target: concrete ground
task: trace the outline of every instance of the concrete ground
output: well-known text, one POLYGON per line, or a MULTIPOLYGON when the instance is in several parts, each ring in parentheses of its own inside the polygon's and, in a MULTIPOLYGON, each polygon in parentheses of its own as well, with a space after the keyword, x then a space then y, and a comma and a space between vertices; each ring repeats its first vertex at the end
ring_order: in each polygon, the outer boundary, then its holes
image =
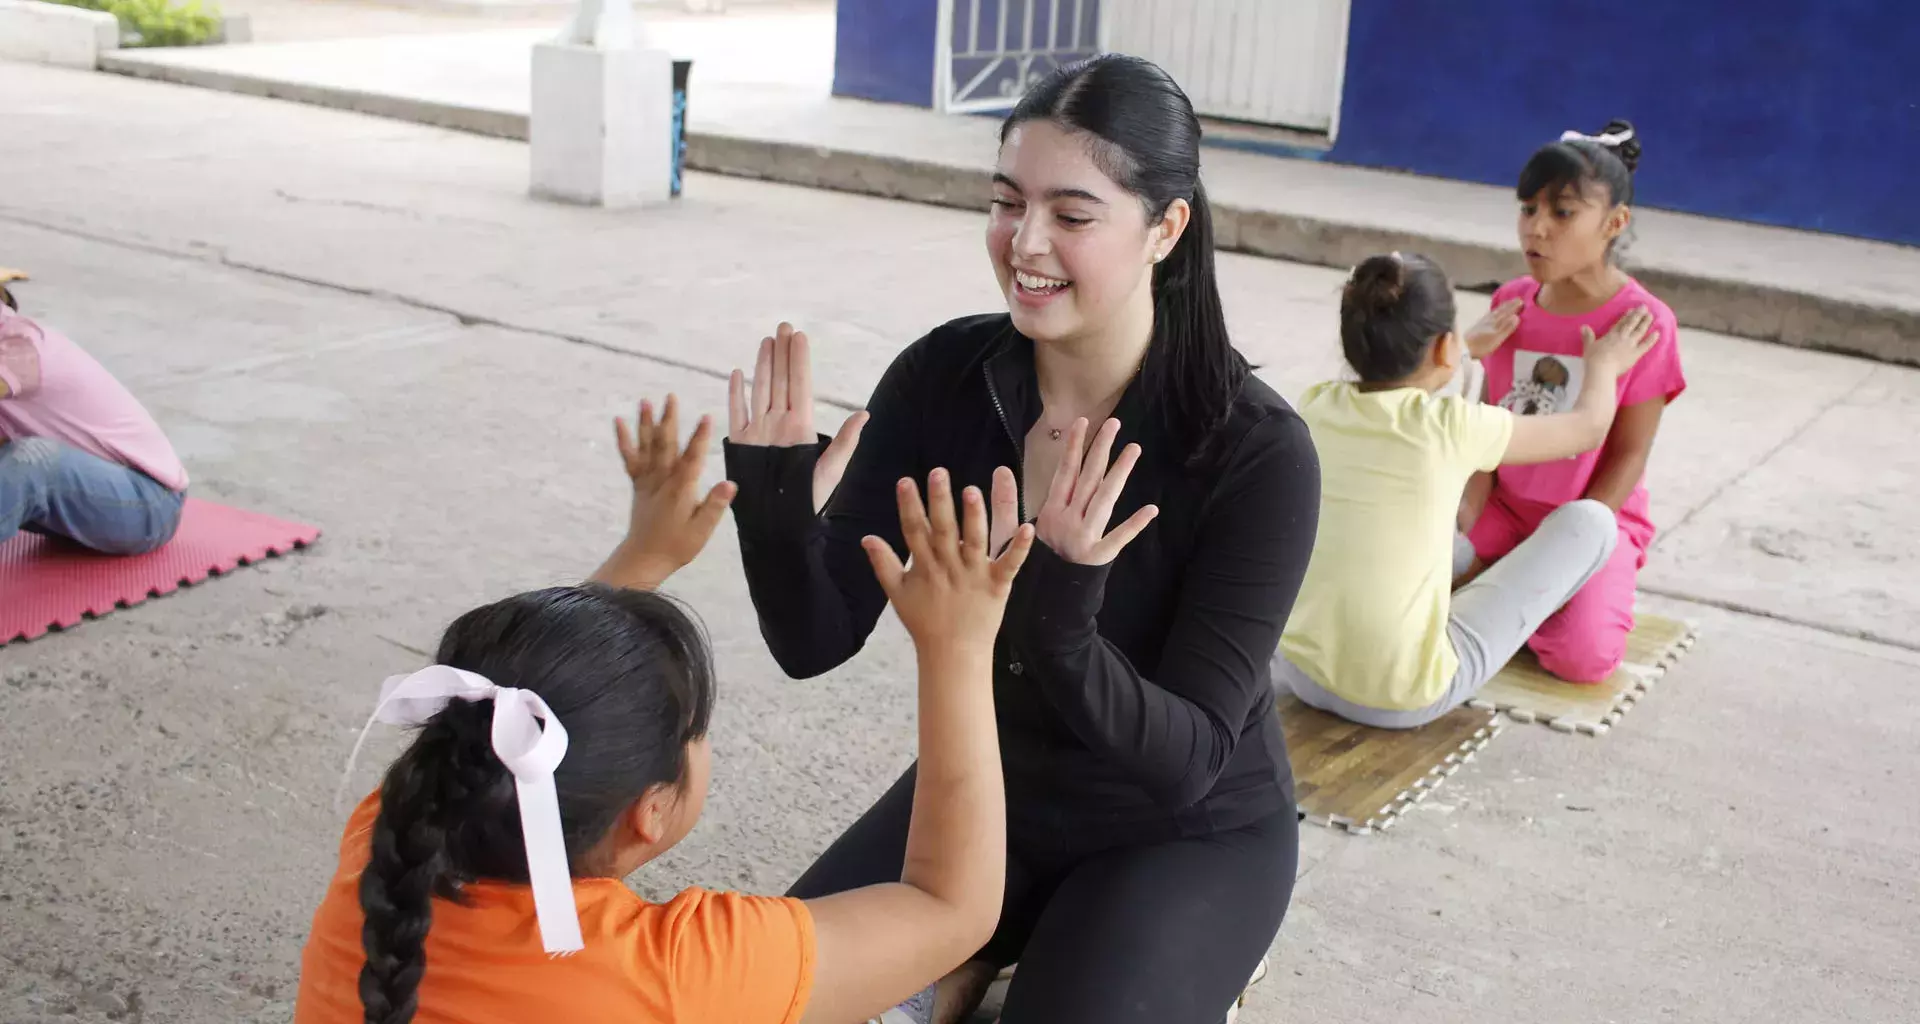
MULTIPOLYGON (((963 212, 702 175, 672 209, 610 214, 528 201, 523 145, 324 110, 117 78, 0 64, 7 136, 0 166, 0 263, 30 270, 23 303, 81 340, 138 392, 177 441, 201 496, 321 525, 318 546, 0 654, 0 1021, 286 1021, 307 921, 331 868, 342 815, 330 803, 342 761, 382 676, 418 665, 441 624, 476 601, 585 574, 616 538, 625 506, 606 418, 668 389, 718 413, 725 373, 782 317, 813 331, 827 399, 857 406, 892 353, 936 322, 998 304, 979 250, 980 218, 963 212)), ((1913 533, 1920 371, 1687 330, 1688 395, 1671 411, 1650 471, 1663 536, 1646 576, 1650 606, 1702 622, 1699 645, 1610 737, 1594 740, 1515 725, 1389 834, 1360 838, 1307 828, 1297 898, 1246 1022, 1906 1020, 1919 997, 1920 809, 1912 783, 1920 708, 1920 556, 1913 533)), ((685 846, 632 880, 652 896, 692 883, 777 892, 907 763, 913 713, 908 645, 890 624, 855 662, 823 681, 788 682, 761 650, 727 526, 672 589, 706 612, 725 680, 708 817, 685 846)), ((1336 371, 1336 271, 1226 255, 1220 272, 1238 341, 1285 394, 1336 371)), ((395 738, 381 735, 353 782, 368 788, 395 738)))

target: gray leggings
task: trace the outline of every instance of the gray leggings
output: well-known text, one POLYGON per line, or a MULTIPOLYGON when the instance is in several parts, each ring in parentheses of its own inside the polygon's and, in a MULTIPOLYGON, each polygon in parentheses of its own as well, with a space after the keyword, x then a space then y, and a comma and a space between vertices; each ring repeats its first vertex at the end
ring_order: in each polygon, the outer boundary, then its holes
MULTIPOLYGON (((1446 692, 1428 707, 1409 710, 1382 710, 1353 703, 1325 689, 1276 652, 1272 665, 1275 684, 1289 688, 1303 703, 1371 727, 1405 730, 1429 723, 1469 700, 1509 661, 1551 615, 1559 609, 1607 563, 1617 543, 1618 529, 1612 509, 1599 502, 1582 498, 1551 512, 1530 537, 1452 596, 1448 636, 1460 665, 1446 692)), ((1475 553, 1465 537, 1456 537, 1453 569, 1456 578, 1469 568, 1475 553)))

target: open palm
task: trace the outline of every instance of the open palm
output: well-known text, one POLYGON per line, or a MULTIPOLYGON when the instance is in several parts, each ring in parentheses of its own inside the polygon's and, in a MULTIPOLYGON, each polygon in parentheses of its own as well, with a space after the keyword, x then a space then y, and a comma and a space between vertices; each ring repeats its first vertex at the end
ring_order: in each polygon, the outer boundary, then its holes
MULTIPOLYGON (((730 379, 729 442, 738 446, 791 447, 816 443, 813 411, 814 399, 808 338, 789 323, 781 322, 774 335, 762 339, 750 388, 741 370, 734 370, 730 379)), ((813 474, 813 502, 816 513, 822 509, 841 479, 869 416, 860 410, 849 417, 816 462, 813 474)))

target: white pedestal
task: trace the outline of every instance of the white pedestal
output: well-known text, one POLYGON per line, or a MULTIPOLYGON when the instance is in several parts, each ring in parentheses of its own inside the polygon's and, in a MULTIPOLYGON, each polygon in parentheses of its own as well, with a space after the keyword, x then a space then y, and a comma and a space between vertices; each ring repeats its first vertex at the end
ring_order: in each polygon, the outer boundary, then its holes
POLYGON ((531 193, 538 197, 596 206, 621 207, 669 201, 673 152, 672 113, 672 59, 667 51, 637 48, 601 48, 563 43, 540 43, 533 49, 530 119, 531 193))

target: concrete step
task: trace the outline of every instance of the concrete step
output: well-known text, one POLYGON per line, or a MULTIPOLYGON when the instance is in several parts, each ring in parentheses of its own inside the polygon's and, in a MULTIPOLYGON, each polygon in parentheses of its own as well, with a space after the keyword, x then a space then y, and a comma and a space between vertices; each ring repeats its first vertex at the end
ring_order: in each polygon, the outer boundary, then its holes
MULTIPOLYGON (((1643 208, 1623 258, 1629 269, 1672 305, 1683 325, 1804 347, 1920 366, 1920 249, 1643 208)), ((697 54, 688 115, 688 165, 696 170, 970 209, 986 207, 997 126, 995 120, 829 97, 813 65, 756 66, 714 48, 697 54)), ((1462 287, 1485 289, 1525 271, 1513 237, 1514 199, 1506 189, 1209 147, 1204 168, 1221 249, 1341 268, 1393 248, 1436 257, 1462 287)), ((507 138, 526 138, 530 44, 544 33, 517 31, 123 52, 102 56, 102 69, 127 75, 308 103, 507 138)), ((660 44, 686 53, 671 37, 660 44)))

